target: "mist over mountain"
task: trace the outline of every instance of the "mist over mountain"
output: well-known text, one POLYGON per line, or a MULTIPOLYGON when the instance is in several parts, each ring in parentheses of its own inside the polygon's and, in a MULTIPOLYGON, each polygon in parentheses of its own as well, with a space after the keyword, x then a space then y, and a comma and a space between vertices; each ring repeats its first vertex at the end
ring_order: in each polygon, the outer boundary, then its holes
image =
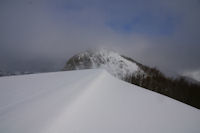
POLYGON ((63 61, 82 50, 92 48, 105 47, 126 55, 140 62, 149 66, 156 66, 164 72, 165 68, 180 74, 186 73, 192 77, 200 80, 200 61, 199 63, 200 53, 199 51, 200 47, 200 14, 200 4, 199 0, 177 0, 167 1, 154 0, 150 1, 144 0, 119 0, 115 1, 101 0, 54 0, 46 1, 36 0, 32 1, 22 0, 18 1, 14 0, 1 0, 0 3, 0 30, 1 37, 0 42, 0 69, 5 69, 11 71, 26 71, 31 69, 28 64, 32 65, 35 71, 41 71, 41 69, 49 69, 53 64, 56 65, 58 60, 63 61), (52 64, 45 62, 49 60, 52 64), (42 65, 46 67, 37 68, 42 65))
POLYGON ((95 50, 89 50, 87 51, 74 56, 67 62, 64 68, 64 70, 74 70, 87 69, 91 69, 100 68, 105 69, 112 75, 120 79, 124 79, 128 76, 130 76, 137 71, 139 71, 139 68, 137 64, 133 62, 126 59, 117 53, 106 49, 102 49, 98 50, 97 49, 95 50))

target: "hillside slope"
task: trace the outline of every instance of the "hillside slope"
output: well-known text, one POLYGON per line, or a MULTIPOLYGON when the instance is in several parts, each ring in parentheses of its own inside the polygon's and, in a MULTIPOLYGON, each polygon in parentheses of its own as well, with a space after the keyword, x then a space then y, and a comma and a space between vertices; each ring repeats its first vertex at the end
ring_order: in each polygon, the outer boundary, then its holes
POLYGON ((74 132, 81 133, 134 133, 173 133, 171 132, 180 133, 195 133, 200 132, 200 111, 192 107, 167 97, 141 88, 130 84, 113 77, 104 70, 83 70, 52 73, 40 74, 34 74, 22 76, 18 76, 4 77, 0 78, 0 132, 5 133, 70 133, 74 132))

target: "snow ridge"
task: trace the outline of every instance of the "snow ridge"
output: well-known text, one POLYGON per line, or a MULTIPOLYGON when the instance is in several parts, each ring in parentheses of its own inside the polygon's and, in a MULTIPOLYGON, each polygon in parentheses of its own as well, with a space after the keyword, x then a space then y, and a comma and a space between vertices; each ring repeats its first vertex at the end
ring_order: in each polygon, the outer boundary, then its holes
POLYGON ((192 107, 167 97, 122 81, 112 76, 105 71, 93 69, 93 70, 72 71, 52 73, 42 74, 38 74, 0 78, 0 108, 6 107, 5 105, 15 106, 12 108, 8 108, 2 113, 0 112, 0 132, 5 133, 77 133, 134 133, 162 133, 199 133, 200 113, 198 109, 192 107), (16 103, 15 101, 21 99, 25 100, 21 103, 16 103), (30 100, 29 97, 33 97, 30 100))

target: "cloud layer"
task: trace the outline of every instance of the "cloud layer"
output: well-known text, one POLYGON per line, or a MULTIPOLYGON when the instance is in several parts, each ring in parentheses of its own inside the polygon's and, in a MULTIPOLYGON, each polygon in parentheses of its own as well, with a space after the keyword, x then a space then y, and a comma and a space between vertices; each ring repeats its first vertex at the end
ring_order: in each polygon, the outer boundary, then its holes
POLYGON ((200 4, 199 0, 166 0, 162 1, 158 0, 66 0, 33 0, 35 1, 23 0, 18 1, 12 0, 2 0, 0 3, 0 37, 0 58, 1 62, 0 67, 15 69, 21 67, 25 68, 27 66, 19 64, 29 64, 29 66, 36 66, 42 62, 48 64, 57 64, 63 62, 76 53, 87 49, 99 47, 106 47, 114 50, 131 57, 145 64, 158 67, 163 70, 181 73, 189 71, 200 71, 200 51, 200 4))

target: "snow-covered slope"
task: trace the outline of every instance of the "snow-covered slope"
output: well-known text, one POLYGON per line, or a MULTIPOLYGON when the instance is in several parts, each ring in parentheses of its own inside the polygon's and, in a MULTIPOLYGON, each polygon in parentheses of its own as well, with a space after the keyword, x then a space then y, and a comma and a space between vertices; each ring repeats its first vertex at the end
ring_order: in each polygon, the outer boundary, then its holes
POLYGON ((128 76, 132 75, 135 72, 139 70, 139 67, 136 65, 137 64, 126 59, 117 53, 106 49, 99 49, 97 50, 89 50, 78 54, 72 57, 67 63, 64 70, 78 70, 83 69, 100 68, 105 69, 112 75, 120 79, 124 79, 128 76))
POLYGON ((200 110, 179 102, 172 99, 125 82, 115 78, 103 70, 95 70, 85 70, 51 73, 4 77, 0 78, 0 132, 3 133, 134 133, 200 133, 200 110))

